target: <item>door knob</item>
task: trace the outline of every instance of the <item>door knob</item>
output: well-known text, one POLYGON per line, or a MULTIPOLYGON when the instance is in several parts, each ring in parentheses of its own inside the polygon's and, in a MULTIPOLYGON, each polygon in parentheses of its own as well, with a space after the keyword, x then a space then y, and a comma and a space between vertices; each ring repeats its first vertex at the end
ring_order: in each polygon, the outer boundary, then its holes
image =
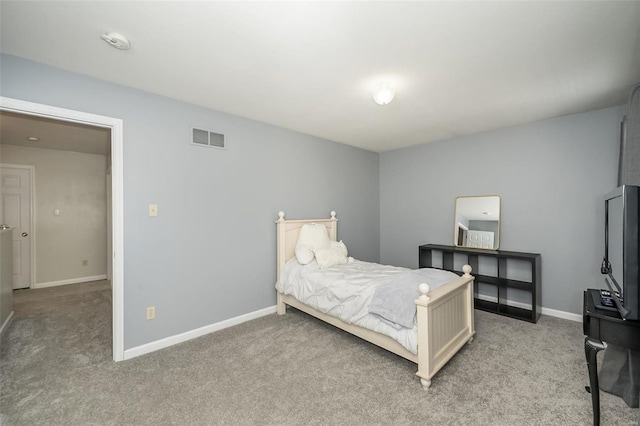
POLYGON ((28 233, 24 232, 22 233, 22 237, 27 237, 28 235, 28 233))

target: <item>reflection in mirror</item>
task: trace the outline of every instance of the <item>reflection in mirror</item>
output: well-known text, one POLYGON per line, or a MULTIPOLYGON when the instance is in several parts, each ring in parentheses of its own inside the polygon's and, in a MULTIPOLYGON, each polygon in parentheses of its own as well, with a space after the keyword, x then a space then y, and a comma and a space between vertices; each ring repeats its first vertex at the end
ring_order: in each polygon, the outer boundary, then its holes
POLYGON ((500 226, 500 196, 461 196, 456 198, 454 222, 454 246, 497 250, 499 246, 500 226))

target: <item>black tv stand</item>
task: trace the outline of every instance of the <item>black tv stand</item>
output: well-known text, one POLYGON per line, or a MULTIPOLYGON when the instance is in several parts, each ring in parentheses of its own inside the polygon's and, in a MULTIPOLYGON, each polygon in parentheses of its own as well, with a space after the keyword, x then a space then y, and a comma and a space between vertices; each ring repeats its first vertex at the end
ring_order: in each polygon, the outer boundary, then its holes
POLYGON ((583 331, 585 335, 584 347, 588 370, 590 386, 586 387, 591 396, 594 420, 594 426, 598 426, 600 421, 600 415, 599 384, 597 366, 597 353, 606 348, 606 344, 613 345, 636 352, 640 351, 640 321, 623 320, 618 312, 600 309, 596 308, 596 301, 600 301, 600 290, 590 289, 583 294, 583 331))

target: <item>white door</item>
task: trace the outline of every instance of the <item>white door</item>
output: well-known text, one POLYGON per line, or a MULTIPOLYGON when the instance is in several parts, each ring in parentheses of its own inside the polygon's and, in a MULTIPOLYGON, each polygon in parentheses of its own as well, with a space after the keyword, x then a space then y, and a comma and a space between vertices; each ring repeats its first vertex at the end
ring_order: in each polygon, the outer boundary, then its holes
POLYGON ((31 168, 20 168, 8 166, 1 166, 0 171, 0 223, 10 226, 13 230, 13 289, 30 287, 31 279, 31 267, 30 263, 31 255, 31 173, 31 168))
POLYGON ((494 247, 494 233, 486 231, 477 231, 469 230, 468 235, 467 246, 476 248, 493 249, 494 247))

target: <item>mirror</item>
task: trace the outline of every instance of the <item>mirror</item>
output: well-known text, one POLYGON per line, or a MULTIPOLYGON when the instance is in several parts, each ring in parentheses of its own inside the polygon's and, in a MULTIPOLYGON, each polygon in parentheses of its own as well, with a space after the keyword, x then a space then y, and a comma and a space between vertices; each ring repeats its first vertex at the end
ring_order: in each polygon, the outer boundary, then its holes
POLYGON ((456 198, 455 204, 454 223, 454 245, 459 247, 476 248, 493 250, 497 250, 499 246, 500 228, 500 196, 461 196, 456 198))

